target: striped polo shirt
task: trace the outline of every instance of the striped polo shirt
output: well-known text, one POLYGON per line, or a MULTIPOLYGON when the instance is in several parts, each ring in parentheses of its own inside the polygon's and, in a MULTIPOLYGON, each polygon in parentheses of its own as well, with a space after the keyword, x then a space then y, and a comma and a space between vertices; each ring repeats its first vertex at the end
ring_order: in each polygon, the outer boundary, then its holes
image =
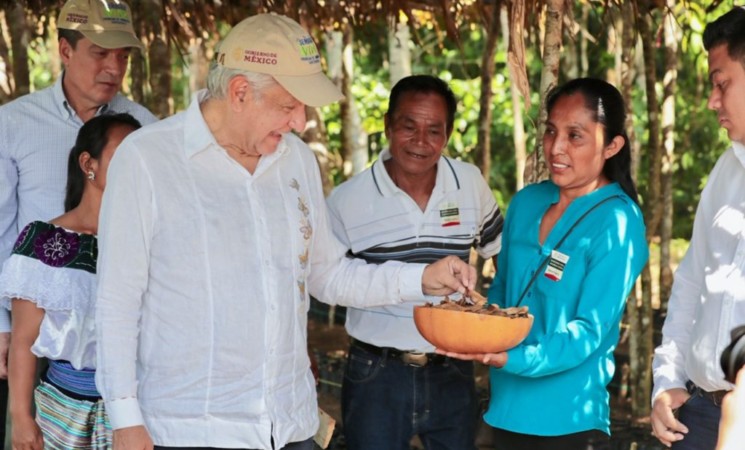
MULTIPOLYGON (((467 261, 472 247, 484 258, 490 258, 500 252, 503 218, 492 193, 476 166, 443 156, 439 159, 435 185, 425 211, 421 210, 414 200, 397 187, 386 171, 383 162, 391 157, 387 148, 372 166, 336 188, 328 198, 334 231, 338 238, 348 246, 351 255, 373 263, 380 263, 390 260, 409 262, 430 263, 451 254, 467 261)), ((347 312, 346 329, 352 337, 377 346, 419 351, 431 352, 435 349, 419 335, 412 318, 414 305, 427 301, 440 302, 441 297, 422 298, 420 303, 405 303, 391 306, 360 309, 351 307, 347 312)))

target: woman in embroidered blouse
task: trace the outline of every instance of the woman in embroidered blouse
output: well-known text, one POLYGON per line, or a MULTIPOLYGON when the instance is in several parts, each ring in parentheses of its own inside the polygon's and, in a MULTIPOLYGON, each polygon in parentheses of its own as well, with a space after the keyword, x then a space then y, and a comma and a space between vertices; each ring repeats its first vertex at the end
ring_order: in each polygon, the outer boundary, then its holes
POLYGON ((68 178, 65 202, 65 214, 48 222, 37 221, 27 225, 18 238, 11 256, 6 262, 0 275, 0 299, 12 312, 12 335, 9 359, 10 412, 12 419, 12 443, 15 450, 40 450, 44 448, 111 448, 111 433, 94 380, 95 366, 94 305, 95 301, 98 215, 109 162, 115 150, 124 137, 139 127, 139 122, 128 114, 114 114, 95 117, 82 126, 68 160, 68 178), (40 385, 34 390, 37 357, 48 357, 49 367, 42 376, 40 385), (32 416, 32 392, 36 403, 37 419, 32 416))
POLYGON ((547 100, 548 118, 543 139, 545 158, 552 180, 528 186, 514 196, 507 212, 503 234, 503 246, 498 258, 498 272, 489 293, 489 301, 502 306, 528 306, 536 321, 523 343, 506 352, 483 355, 449 355, 479 361, 493 366, 490 370, 491 400, 483 419, 495 429, 496 449, 601 449, 609 446, 609 397, 606 388, 614 372, 613 352, 619 336, 619 326, 626 299, 648 257, 643 219, 637 203, 636 189, 630 175, 630 149, 625 130, 625 111, 623 99, 617 89, 604 81, 584 78, 571 81, 553 91, 547 100))

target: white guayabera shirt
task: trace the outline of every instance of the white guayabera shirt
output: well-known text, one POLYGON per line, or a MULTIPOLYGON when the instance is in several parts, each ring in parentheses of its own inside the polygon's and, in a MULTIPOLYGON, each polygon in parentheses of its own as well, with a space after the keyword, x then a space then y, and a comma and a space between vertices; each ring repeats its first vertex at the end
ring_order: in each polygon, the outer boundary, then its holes
POLYGON ((114 429, 145 424, 156 445, 257 448, 276 448, 312 437, 318 426, 315 384, 310 371, 306 343, 309 295, 353 305, 384 304, 420 299, 423 265, 364 265, 361 261, 342 258, 346 251, 330 229, 317 163, 310 149, 293 134, 285 135, 273 155, 263 156, 252 176, 216 143, 198 108, 203 90, 185 112, 127 136, 112 160, 101 213, 98 299, 96 323, 99 341, 97 382, 114 429))

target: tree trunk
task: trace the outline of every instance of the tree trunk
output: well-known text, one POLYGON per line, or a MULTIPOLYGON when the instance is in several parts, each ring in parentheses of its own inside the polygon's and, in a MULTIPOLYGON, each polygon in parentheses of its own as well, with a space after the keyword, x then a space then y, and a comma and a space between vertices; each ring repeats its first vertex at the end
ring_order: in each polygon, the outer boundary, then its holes
MULTIPOLYGON (((61 76, 62 70, 62 66, 59 51, 59 42, 56 36, 47 39, 47 54, 48 54, 50 70, 53 80, 57 79, 61 76)), ((49 23, 49 27, 56 29, 57 25, 56 24, 57 18, 53 16, 48 16, 49 23)))
POLYGON ((647 153, 649 157, 649 177, 647 185, 648 191, 645 200, 645 213, 648 242, 653 236, 657 235, 662 216, 661 191, 661 177, 662 155, 660 141, 660 107, 656 92, 656 58, 654 45, 655 39, 655 32, 653 28, 653 11, 645 10, 638 21, 644 55, 646 103, 648 118, 649 141, 647 145, 647 153))
MULTIPOLYGON (((627 114, 625 126, 630 142, 632 153, 632 162, 631 167, 632 177, 636 183, 637 178, 638 154, 635 136, 632 109, 632 88, 635 77, 635 53, 637 37, 635 32, 636 14, 633 2, 624 2, 621 6, 621 19, 619 24, 622 31, 620 45, 616 45, 617 50, 622 54, 616 60, 617 68, 616 72, 620 79, 620 87, 624 100, 627 114)), ((642 325, 641 316, 641 303, 637 297, 636 292, 633 291, 627 300, 626 317, 625 322, 630 326, 627 335, 629 339, 629 362, 627 376, 633 406, 637 392, 644 392, 642 370, 639 363, 640 347, 640 339, 642 325)))
POLYGON ((675 115, 675 97, 677 82, 677 68, 678 32, 676 19, 673 15, 673 11, 676 7, 675 0, 667 0, 664 20, 665 64, 666 68, 664 80, 664 94, 662 110, 662 126, 664 149, 661 166, 662 196, 663 212, 660 231, 660 306, 659 310, 662 314, 666 311, 672 285, 673 275, 671 264, 670 246, 672 237, 673 207, 673 182, 675 115))
POLYGON ((6 11, 6 17, 9 33, 11 37, 12 65, 12 70, 14 85, 13 97, 17 98, 30 92, 30 81, 28 57, 27 49, 30 42, 30 31, 27 21, 25 9, 22 2, 13 2, 6 11))
MULTIPOLYGON (((580 76, 587 77, 589 69, 588 44, 588 40, 584 29, 580 28, 577 39, 579 40, 579 64, 580 76)), ((582 2, 581 7, 582 10, 581 27, 587 27, 589 19, 590 8, 590 4, 586 2, 582 2)))
POLYGON ((390 85, 392 87, 402 78, 411 75, 411 58, 409 46, 410 36, 408 24, 399 21, 392 23, 388 33, 389 53, 390 85))
MULTIPOLYGON (((622 35, 621 50, 622 48, 620 74, 622 94, 625 102, 626 112, 626 121, 625 126, 633 151, 635 140, 635 132, 633 120, 632 101, 632 87, 634 83, 635 75, 635 53, 637 38, 635 30, 636 17, 634 4, 631 2, 624 2, 621 7, 622 9, 622 35)), ((633 180, 636 182, 638 173, 638 161, 639 157, 638 153, 632 151, 632 157, 631 172, 633 180)))
POLYGON ((354 73, 353 32, 351 27, 347 24, 343 32, 342 69, 342 92, 345 97, 340 103, 340 108, 342 123, 341 136, 342 140, 343 168, 345 177, 353 176, 366 168, 368 163, 367 142, 367 135, 362 127, 361 118, 352 91, 352 87, 354 83, 354 73))
MULTIPOLYGON (((133 100, 142 105, 147 105, 146 96, 146 59, 142 50, 136 49, 131 52, 130 61, 130 76, 131 80, 130 91, 133 100)), ((136 33, 141 39, 147 35, 142 8, 144 7, 141 0, 134 0, 130 3, 131 7, 133 25, 136 33)))
POLYGON ((149 73, 149 83, 152 95, 149 104, 151 111, 157 116, 162 118, 171 115, 173 111, 173 99, 171 93, 171 74, 170 41, 162 25, 164 9, 162 0, 147 0, 143 9, 146 25, 152 35, 152 39, 148 49, 149 73))
MULTIPOLYGON (((524 187, 524 182, 526 162, 526 137, 523 119, 523 107, 521 102, 520 87, 521 83, 520 78, 527 89, 527 76, 525 71, 523 26, 524 22, 524 0, 514 0, 511 5, 511 20, 508 20, 508 12, 506 8, 501 10, 501 26, 504 43, 509 43, 508 47, 521 45, 521 50, 516 53, 522 56, 517 56, 517 66, 508 62, 508 74, 510 81, 510 88, 513 118, 513 140, 515 151, 515 170, 516 192, 524 187)), ((529 91, 522 95, 526 103, 530 102, 529 91)), ((511 54, 508 48, 508 61, 512 61, 511 54)))
MULTIPOLYGON (((659 140, 660 132, 660 122, 659 105, 656 93, 656 83, 653 22, 652 11, 646 6, 638 21, 644 56, 649 138, 647 146, 649 158, 649 174, 645 199, 645 213, 647 229, 647 242, 651 243, 659 227, 662 209, 660 193, 661 149, 659 140)), ((651 379, 651 361, 653 349, 652 275, 649 262, 642 272, 642 301, 632 327, 632 334, 637 333, 637 341, 631 354, 632 364, 631 378, 634 389, 632 396, 632 415, 638 418, 648 416, 650 411, 651 379)))
POLYGON ((7 26, 5 9, 0 10, 0 105, 10 101, 13 90, 12 69, 12 65, 10 52, 10 48, 8 43, 10 39, 7 26))
POLYGON ((614 65, 606 70, 606 80, 621 90, 623 95, 622 77, 623 63, 623 35, 623 19, 620 14, 613 17, 613 26, 609 27, 607 34, 607 49, 608 53, 614 55, 614 65))
POLYGON ((318 108, 306 107, 306 116, 307 120, 305 129, 300 135, 301 138, 313 151, 319 164, 321 175, 324 194, 328 195, 334 187, 333 181, 330 175, 332 166, 334 166, 328 147, 327 134, 322 116, 321 116, 318 108))
POLYGON ((526 171, 526 183, 530 184, 547 178, 547 171, 544 163, 542 137, 545 130, 545 123, 547 118, 546 101, 548 93, 557 85, 561 58, 563 20, 566 5, 564 0, 545 0, 546 11, 543 62, 540 90, 541 104, 538 121, 536 148, 529 159, 526 171))
POLYGON ((629 316, 634 319, 629 322, 630 329, 629 336, 629 347, 631 394, 631 413, 633 418, 638 419, 647 417, 650 412, 651 384, 651 364, 653 347, 652 342, 653 327, 651 303, 652 299, 652 293, 650 288, 652 283, 652 276, 649 263, 643 269, 641 276, 642 294, 640 303, 633 295, 628 304, 629 316))
POLYGON ((209 69, 209 64, 210 60, 207 56, 205 45, 205 40, 201 37, 191 39, 189 47, 189 85, 188 83, 189 90, 188 94, 185 98, 187 105, 192 94, 206 87, 206 81, 209 69))
POLYGON ((146 105, 145 86, 146 75, 145 64, 146 62, 142 51, 136 50, 131 53, 130 62, 130 76, 132 81, 130 87, 131 94, 134 101, 142 105, 146 105))
POLYGON ((476 161, 488 185, 491 171, 491 144, 492 102, 493 98, 492 83, 496 66, 495 59, 500 25, 499 14, 500 9, 499 5, 491 5, 492 15, 488 17, 486 31, 486 40, 482 54, 481 71, 481 87, 479 103, 476 161))

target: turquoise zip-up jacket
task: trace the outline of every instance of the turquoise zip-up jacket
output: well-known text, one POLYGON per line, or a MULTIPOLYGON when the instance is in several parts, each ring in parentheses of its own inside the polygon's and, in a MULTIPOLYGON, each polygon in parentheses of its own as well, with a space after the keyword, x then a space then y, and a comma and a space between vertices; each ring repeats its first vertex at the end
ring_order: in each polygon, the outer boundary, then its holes
POLYGON ((644 221, 638 205, 628 197, 617 183, 607 185, 572 202, 541 245, 538 237, 541 220, 547 209, 559 200, 559 188, 549 181, 525 187, 514 196, 507 212, 497 274, 489 292, 489 301, 503 307, 515 306, 535 271, 541 271, 521 301, 535 318, 531 331, 522 343, 509 351, 506 366, 490 370, 491 400, 483 419, 491 426, 518 433, 548 436, 556 436, 597 429, 609 434, 609 396, 606 388, 614 373, 613 351, 619 338, 619 330, 626 299, 648 258, 644 221), (554 248, 581 215, 608 197, 614 197, 590 212, 573 230, 559 248, 554 248), (548 264, 540 264, 556 250, 548 264))

